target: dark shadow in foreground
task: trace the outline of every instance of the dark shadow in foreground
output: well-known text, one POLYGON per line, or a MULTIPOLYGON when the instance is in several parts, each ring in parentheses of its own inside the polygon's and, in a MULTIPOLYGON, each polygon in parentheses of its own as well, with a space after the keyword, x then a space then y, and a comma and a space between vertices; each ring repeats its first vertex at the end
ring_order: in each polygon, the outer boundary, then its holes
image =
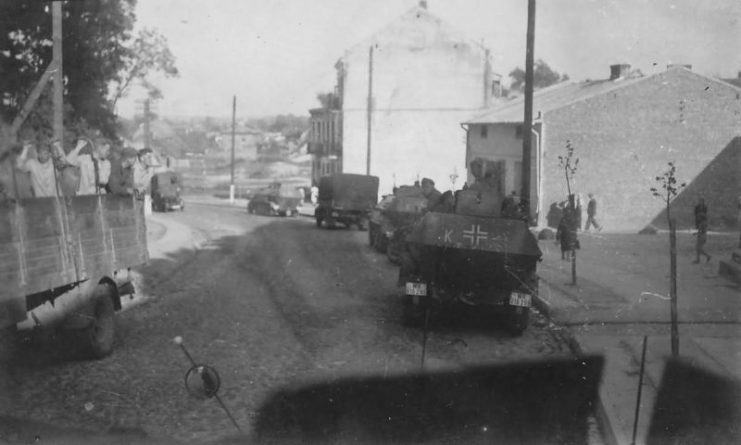
POLYGON ((668 360, 656 401, 649 431, 648 444, 737 444, 741 439, 741 382, 722 377, 698 368, 681 360, 668 360))
POLYGON ((455 371, 391 377, 352 378, 276 392, 263 403, 254 426, 254 441, 260 443, 469 443, 547 443, 586 444, 589 433, 589 417, 594 415, 603 363, 602 356, 497 366, 484 366, 455 371))

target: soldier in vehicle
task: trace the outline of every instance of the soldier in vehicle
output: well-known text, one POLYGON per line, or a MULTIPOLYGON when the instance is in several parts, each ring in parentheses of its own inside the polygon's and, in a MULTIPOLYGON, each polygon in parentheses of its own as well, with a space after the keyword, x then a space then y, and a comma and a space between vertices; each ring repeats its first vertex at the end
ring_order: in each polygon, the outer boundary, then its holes
POLYGON ((455 196, 452 190, 448 190, 442 194, 438 204, 434 207, 429 210, 440 213, 455 213, 455 196))
POLYGON ((109 159, 111 146, 109 141, 104 138, 97 139, 95 144, 94 159, 97 164, 97 186, 100 193, 108 193, 108 186, 111 170, 111 163, 109 159))
POLYGON ((518 204, 516 200, 516 191, 512 191, 511 194, 504 199, 501 206, 501 213, 502 217, 507 218, 519 218, 519 211, 518 204))
POLYGON ((92 141, 81 136, 77 141, 76 145, 65 157, 66 162, 79 169, 79 180, 76 192, 77 195, 92 195, 96 194, 97 184, 95 163, 93 157, 93 148, 92 141))
MULTIPOLYGON (((134 188, 139 194, 143 194, 147 193, 150 187, 152 177, 154 173, 154 167, 153 152, 150 148, 146 147, 138 151, 138 155, 133 167, 134 173, 134 188)), ((277 187, 281 187, 279 183, 277 187)))
POLYGON ((434 181, 428 178, 423 178, 421 182, 422 193, 425 198, 427 198, 427 209, 432 209, 437 206, 440 201, 442 195, 435 187, 434 181))
POLYGON ((111 161, 111 170, 108 183, 108 187, 111 193, 121 195, 133 194, 135 189, 134 186, 134 166, 137 161, 137 150, 131 147, 126 147, 121 151, 121 155, 111 161))
POLYGON ((24 140, 21 153, 16 160, 16 168, 21 171, 29 173, 33 191, 35 197, 50 197, 57 196, 57 189, 55 165, 52 159, 52 154, 50 146, 44 145, 35 147, 36 158, 29 158, 29 150, 34 149, 34 144, 32 140, 24 140))

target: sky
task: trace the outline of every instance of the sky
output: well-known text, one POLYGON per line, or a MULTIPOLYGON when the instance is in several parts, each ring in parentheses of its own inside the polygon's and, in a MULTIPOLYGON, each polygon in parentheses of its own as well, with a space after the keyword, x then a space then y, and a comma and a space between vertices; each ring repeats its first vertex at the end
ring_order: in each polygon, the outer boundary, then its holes
MULTIPOLYGON (((317 106, 316 93, 331 91, 336 83, 334 65, 346 49, 371 35, 417 4, 417 0, 137 0, 137 27, 155 28, 166 37, 180 73, 176 79, 155 77, 151 80, 163 90, 164 98, 154 107, 161 116, 231 116, 233 95, 237 97, 237 116, 241 118, 290 113, 300 115, 317 106)), ((572 80, 608 78, 610 64, 628 63, 648 75, 663 70, 671 63, 692 64, 695 72, 715 77, 736 77, 741 69, 741 0, 538 0, 536 10, 535 59, 541 58, 555 71, 568 74, 572 80)), ((528 0, 428 0, 428 10, 470 39, 481 42, 492 51, 494 70, 506 77, 514 67, 524 67, 528 0)), ((120 115, 131 116, 140 107, 141 91, 135 88, 118 106, 120 115)))

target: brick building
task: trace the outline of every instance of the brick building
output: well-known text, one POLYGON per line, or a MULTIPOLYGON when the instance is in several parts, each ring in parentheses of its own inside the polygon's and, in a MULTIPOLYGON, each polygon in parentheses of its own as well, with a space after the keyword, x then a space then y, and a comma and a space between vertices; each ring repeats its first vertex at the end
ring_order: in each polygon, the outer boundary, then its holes
MULTIPOLYGON (((594 193, 599 202, 598 219, 609 230, 637 231, 649 224, 665 227, 662 202, 651 195, 650 188, 657 185, 655 178, 664 172, 669 161, 676 162, 678 180, 689 184, 675 202, 679 228, 693 226, 692 209, 698 196, 703 193, 709 202, 711 225, 736 220, 736 198, 741 192, 738 138, 741 134, 741 89, 727 83, 692 72, 687 66, 674 66, 652 76, 643 76, 630 70, 630 65, 613 65, 609 79, 576 83, 566 82, 535 92, 533 114, 534 120, 531 175, 531 210, 538 216, 538 225, 545 225, 551 204, 567 199, 564 171, 559 166, 558 155, 566 155, 566 142, 570 141, 579 160, 574 189, 585 200, 588 193, 594 193)), ((494 108, 467 122, 467 163, 478 157, 487 160, 502 172, 502 186, 506 191, 519 190, 522 149, 523 100, 519 99, 494 108)))
MULTIPOLYGON (((380 193, 389 193, 393 185, 409 184, 422 177, 433 178, 441 189, 450 188, 453 180, 462 185, 465 168, 465 134, 458 124, 474 113, 484 110, 500 90, 500 76, 492 71, 490 54, 487 49, 448 26, 428 11, 427 2, 423 1, 393 22, 365 40, 348 49, 335 65, 337 73, 338 116, 332 115, 329 121, 339 123, 332 134, 340 135, 339 152, 334 155, 343 172, 378 175, 380 179, 380 193)), ((332 166, 327 156, 323 162, 320 155, 317 162, 332 166)), ((322 113, 316 110, 317 122, 322 113)))

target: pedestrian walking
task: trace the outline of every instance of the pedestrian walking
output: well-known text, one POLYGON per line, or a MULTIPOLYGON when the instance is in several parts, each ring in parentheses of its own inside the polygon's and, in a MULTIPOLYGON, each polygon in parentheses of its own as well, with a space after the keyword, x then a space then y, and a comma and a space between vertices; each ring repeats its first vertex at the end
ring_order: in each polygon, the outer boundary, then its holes
POLYGON ((310 195, 311 203, 316 207, 318 203, 318 199, 319 189, 316 185, 313 185, 310 190, 310 195))
POLYGON ((574 199, 573 195, 570 195, 568 204, 563 209, 563 215, 558 226, 556 236, 556 243, 560 243, 562 260, 569 260, 567 253, 580 248, 579 242, 577 236, 577 217, 574 205, 574 199))
POLYGON ((602 226, 600 226, 596 219, 597 209, 597 202, 592 193, 588 194, 589 200, 587 208, 587 219, 584 230, 587 232, 592 224, 598 231, 602 231, 602 226))
POLYGON ((704 255, 706 258, 706 263, 710 262, 712 257, 703 249, 707 241, 707 221, 700 221, 700 222, 697 228, 696 237, 696 258, 693 264, 699 264, 701 255, 704 255))

